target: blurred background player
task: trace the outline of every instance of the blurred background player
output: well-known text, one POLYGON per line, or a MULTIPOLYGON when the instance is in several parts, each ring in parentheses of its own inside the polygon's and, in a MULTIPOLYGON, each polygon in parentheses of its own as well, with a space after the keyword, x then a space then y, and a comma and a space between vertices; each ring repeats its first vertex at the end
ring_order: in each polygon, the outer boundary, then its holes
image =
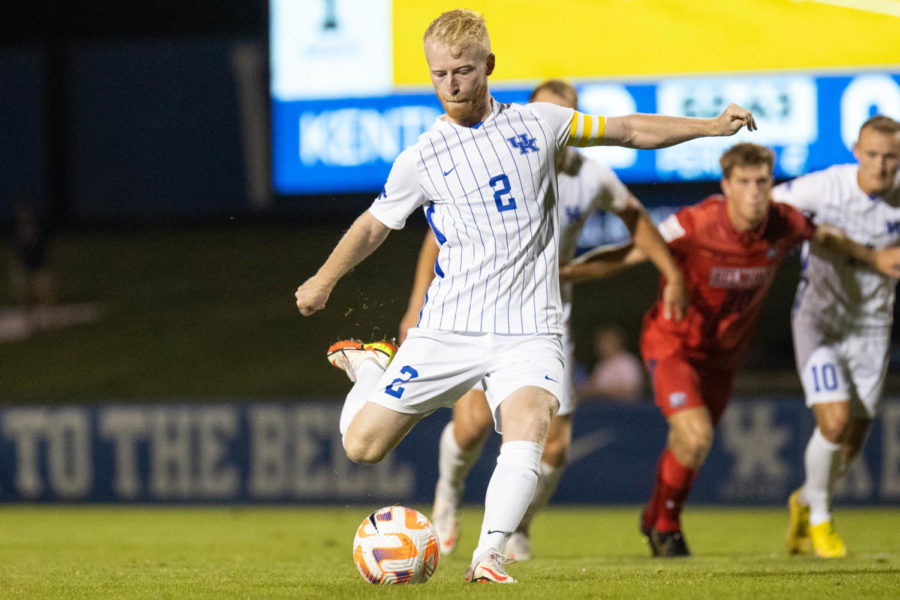
MULTIPOLYGON (((804 267, 791 317, 796 361, 807 402, 815 415, 816 427, 804 452, 805 483, 790 496, 789 551, 795 553, 814 550, 819 557, 838 557, 846 555, 845 545, 835 531, 831 513, 831 503, 834 486, 861 450, 881 400, 888 365, 896 279, 872 270, 869 266, 813 243, 804 248, 804 267)), ((815 222, 839 226, 851 239, 878 249, 900 243, 900 123, 885 116, 873 116, 862 125, 852 151, 859 164, 837 165, 775 187, 773 197, 811 215, 815 222)))
MULTIPOLYGON (((637 247, 641 247, 666 276, 668 284, 664 292, 666 311, 680 319, 687 302, 684 281, 664 241, 641 204, 625 187, 608 167, 586 159, 574 149, 568 149, 557 158, 560 229, 560 261, 563 265, 575 256, 578 237, 587 218, 596 210, 608 210, 617 214, 627 226, 637 247)), ((477 386, 458 400, 453 409, 453 418, 444 429, 439 443, 439 477, 436 488, 432 519, 437 530, 442 554, 448 554, 456 547, 459 534, 458 508, 463 494, 465 478, 479 457, 485 440, 491 433, 493 420, 483 388, 477 386)), ((572 416, 575 406, 573 383, 574 347, 570 333, 572 286, 565 284, 561 287, 563 306, 563 346, 565 354, 565 377, 558 415, 552 421, 541 459, 537 489, 520 524, 507 543, 505 552, 520 560, 529 560, 531 555, 528 531, 533 516, 546 505, 556 488, 565 466, 566 455, 571 442, 572 416)), ((401 323, 401 343, 409 329, 416 326, 427 290, 435 275, 439 248, 433 234, 429 232, 421 249, 408 309, 401 323)), ((560 80, 548 80, 537 86, 530 96, 530 102, 547 102, 577 110, 577 93, 573 86, 560 80)), ((638 378, 642 376, 638 362, 638 378)))
MULTIPOLYGON (((765 296, 778 266, 796 244, 812 238, 817 244, 877 267, 885 273, 899 272, 900 254, 897 249, 876 251, 856 243, 834 229, 815 225, 790 205, 771 202, 774 154, 760 145, 740 143, 727 150, 720 159, 723 177, 721 183, 725 198, 713 196, 696 205, 683 208, 660 224, 660 230, 684 274, 691 297, 685 318, 678 322, 662 318, 662 305, 658 301, 645 316, 641 344, 643 357, 651 377, 655 401, 670 425, 667 444, 659 460, 653 494, 642 514, 640 527, 649 542, 653 556, 674 557, 690 555, 680 524, 680 515, 698 470, 711 447, 714 428, 724 412, 731 393, 735 372, 748 346, 765 296)), ((578 279, 609 274, 602 254, 589 261, 562 269, 564 277, 578 279)), ((625 265, 642 259, 640 250, 617 256, 625 265)))
POLYGON ((625 333, 620 326, 605 326, 598 329, 595 334, 593 347, 596 360, 588 378, 578 384, 576 391, 577 398, 592 398, 616 402, 631 403, 639 401, 643 392, 644 378, 644 371, 639 358, 627 350, 625 343, 625 333))
POLYGON ((434 20, 424 34, 424 49, 434 89, 447 113, 396 158, 384 188, 368 210, 356 219, 318 271, 295 291, 297 309, 306 317, 322 309, 337 282, 383 243, 391 229, 401 229, 412 212, 422 207, 440 245, 439 262, 445 270, 431 284, 420 320, 397 353, 392 344, 345 341, 334 344, 326 355, 355 382, 345 401, 340 420, 345 452, 356 463, 380 462, 421 418, 441 406, 450 406, 465 392, 481 381, 503 442, 487 491, 481 534, 465 581, 516 582, 506 573, 503 547, 520 522, 536 488, 544 440, 559 406, 563 378, 562 311, 559 288, 556 159, 566 145, 618 145, 656 149, 703 136, 732 135, 744 126, 756 128, 751 113, 733 104, 715 119, 701 119, 639 114, 609 118, 587 115, 548 103, 521 105, 500 104, 492 99, 487 84, 495 64, 484 19, 472 10, 452 10, 434 20))

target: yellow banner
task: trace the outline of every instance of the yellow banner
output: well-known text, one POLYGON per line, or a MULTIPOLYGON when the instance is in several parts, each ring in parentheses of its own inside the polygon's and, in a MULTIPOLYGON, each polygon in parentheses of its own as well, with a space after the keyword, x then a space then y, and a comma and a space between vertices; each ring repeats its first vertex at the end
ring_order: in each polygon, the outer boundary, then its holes
MULTIPOLYGON (((660 75, 874 68, 900 65, 900 3, 888 0, 814 2, 798 0, 565 0, 482 0, 472 7, 486 17, 497 64, 493 82, 532 82, 549 77, 584 78, 623 78, 660 75)), ((429 85, 428 72, 422 49, 422 36, 429 22, 444 11, 459 7, 459 3, 430 0, 394 0, 394 82, 400 86, 429 85)))

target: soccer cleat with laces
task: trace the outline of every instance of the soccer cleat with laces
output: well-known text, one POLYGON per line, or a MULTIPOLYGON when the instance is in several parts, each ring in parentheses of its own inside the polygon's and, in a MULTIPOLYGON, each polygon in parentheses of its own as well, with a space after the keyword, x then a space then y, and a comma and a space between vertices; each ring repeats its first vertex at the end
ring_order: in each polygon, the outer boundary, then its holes
POLYGON ((810 535, 816 555, 822 558, 837 558, 846 556, 847 551, 843 542, 834 529, 833 521, 827 521, 810 527, 810 535))
POLYGON ((515 531, 507 541, 504 551, 506 555, 512 556, 517 562, 531 560, 531 543, 527 533, 520 531, 515 531))
POLYGON ((465 581, 473 583, 498 583, 507 584, 516 583, 518 581, 505 572, 504 565, 516 562, 513 557, 503 555, 493 550, 489 550, 478 557, 467 570, 465 574, 465 581))
POLYGON ((653 556, 658 557, 672 558, 677 557, 690 557, 691 554, 688 548, 683 534, 680 530, 665 532, 661 532, 655 529, 651 529, 648 538, 653 556))
POLYGON ((386 369, 398 349, 395 345, 386 341, 364 343, 354 340, 344 340, 335 343, 330 346, 326 354, 327 358, 332 365, 344 371, 352 382, 356 382, 356 372, 363 360, 374 360, 382 369, 386 369))
POLYGON ((810 538, 810 530, 809 519, 810 511, 809 507, 802 504, 799 499, 800 489, 796 489, 790 496, 788 501, 789 517, 789 527, 787 537, 788 549, 790 554, 798 554, 810 552, 812 549, 812 542, 810 538))
POLYGON ((458 542, 459 530, 458 503, 455 499, 442 492, 439 484, 436 489, 431 520, 437 534, 440 554, 447 555, 453 552, 458 542))

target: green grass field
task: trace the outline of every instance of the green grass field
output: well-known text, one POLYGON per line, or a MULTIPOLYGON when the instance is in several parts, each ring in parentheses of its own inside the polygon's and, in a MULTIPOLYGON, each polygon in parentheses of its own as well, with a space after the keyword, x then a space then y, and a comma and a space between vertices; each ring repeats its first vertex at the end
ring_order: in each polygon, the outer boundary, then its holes
POLYGON ((300 507, 168 508, 7 506, 0 508, 0 596, 4 598, 356 598, 389 597, 464 598, 488 597, 545 598, 663 598, 668 600, 719 598, 866 598, 897 598, 900 582, 900 508, 840 509, 837 524, 851 552, 846 559, 824 561, 810 557, 787 557, 782 547, 786 513, 779 509, 688 509, 683 523, 695 557, 677 560, 652 559, 636 531, 637 508, 555 508, 539 516, 533 527, 535 560, 509 566, 509 572, 521 581, 516 586, 466 585, 462 579, 480 522, 480 510, 474 507, 463 510, 461 545, 455 555, 442 558, 434 577, 426 585, 377 588, 362 580, 353 565, 350 548, 356 527, 373 507, 315 508, 300 507))

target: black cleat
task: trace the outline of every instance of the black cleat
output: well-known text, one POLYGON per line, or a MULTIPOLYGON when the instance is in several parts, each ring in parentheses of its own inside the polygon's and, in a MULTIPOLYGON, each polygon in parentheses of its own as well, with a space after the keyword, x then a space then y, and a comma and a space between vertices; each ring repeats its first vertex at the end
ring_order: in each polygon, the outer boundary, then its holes
POLYGON ((691 555, 682 532, 680 531, 662 532, 652 529, 649 533, 648 539, 653 556, 670 558, 675 557, 690 557, 691 555))
POLYGON ((653 556, 658 556, 657 547, 651 542, 654 531, 652 528, 648 528, 645 524, 645 518, 646 508, 641 513, 639 519, 639 528, 642 535, 647 544, 649 545, 653 556))

